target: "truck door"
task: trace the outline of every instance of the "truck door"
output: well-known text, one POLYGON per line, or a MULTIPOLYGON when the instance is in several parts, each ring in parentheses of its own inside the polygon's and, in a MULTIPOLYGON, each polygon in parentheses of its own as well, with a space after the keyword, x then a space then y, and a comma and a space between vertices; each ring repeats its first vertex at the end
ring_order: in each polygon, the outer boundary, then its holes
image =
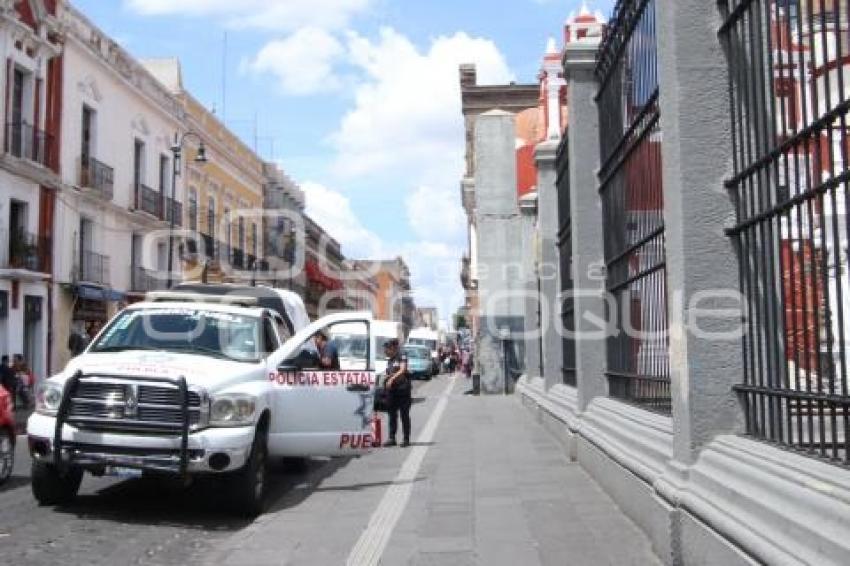
POLYGON ((272 390, 272 402, 273 410, 268 447, 273 455, 294 456, 332 456, 357 454, 370 451, 376 441, 373 437, 372 426, 373 402, 375 383, 374 360, 374 342, 370 314, 343 313, 324 317, 293 336, 276 355, 270 356, 269 379, 272 390), (313 337, 320 330, 337 350, 340 361, 339 370, 320 367, 320 358, 313 337))

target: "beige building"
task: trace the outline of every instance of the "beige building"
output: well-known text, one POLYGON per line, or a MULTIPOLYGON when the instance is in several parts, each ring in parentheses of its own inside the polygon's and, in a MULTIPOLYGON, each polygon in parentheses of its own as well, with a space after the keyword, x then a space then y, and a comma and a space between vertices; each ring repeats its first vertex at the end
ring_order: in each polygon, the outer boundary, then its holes
POLYGON ((185 178, 187 197, 184 209, 184 228, 189 232, 197 232, 196 242, 186 242, 181 257, 187 280, 200 279, 204 264, 209 265, 208 274, 209 280, 234 280, 251 281, 255 276, 255 271, 265 271, 263 236, 265 165, 262 159, 187 91, 183 88, 180 64, 176 59, 145 60, 145 65, 179 100, 185 113, 185 127, 181 134, 184 138, 184 155, 181 173, 185 178), (200 139, 205 144, 207 163, 194 162, 200 139))

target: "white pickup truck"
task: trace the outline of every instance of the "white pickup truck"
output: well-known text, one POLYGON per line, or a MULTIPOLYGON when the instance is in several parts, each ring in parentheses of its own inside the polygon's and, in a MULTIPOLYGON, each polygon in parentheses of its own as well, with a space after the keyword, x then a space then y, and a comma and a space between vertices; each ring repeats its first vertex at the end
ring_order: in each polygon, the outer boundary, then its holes
POLYGON ((183 291, 151 293, 145 301, 127 307, 110 321, 83 354, 73 359, 62 372, 46 381, 37 393, 37 411, 28 421, 29 446, 33 457, 32 491, 41 504, 61 504, 75 497, 84 472, 132 475, 147 472, 173 474, 187 479, 196 474, 227 474, 231 502, 241 514, 255 515, 263 511, 268 459, 282 457, 358 455, 380 443, 372 431, 375 344, 370 313, 343 313, 330 315, 298 329, 284 307, 274 308, 275 298, 234 289, 223 295, 183 291), (349 360, 344 371, 320 370, 311 337, 319 330, 332 334, 336 325, 360 326, 370 340, 360 360, 349 360))

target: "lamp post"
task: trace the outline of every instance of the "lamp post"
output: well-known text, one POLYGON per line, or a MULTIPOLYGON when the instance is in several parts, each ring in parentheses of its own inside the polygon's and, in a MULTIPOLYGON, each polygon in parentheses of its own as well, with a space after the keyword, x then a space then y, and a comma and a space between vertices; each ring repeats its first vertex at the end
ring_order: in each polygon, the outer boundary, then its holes
POLYGON ((207 162, 206 151, 203 141, 200 136, 196 133, 189 131, 180 135, 175 132, 174 143, 171 148, 173 158, 171 196, 171 201, 169 207, 169 234, 167 268, 168 271, 167 286, 170 290, 172 286, 173 256, 173 235, 175 223, 176 179, 180 174, 182 155, 182 147, 187 138, 192 137, 198 140, 199 144, 198 150, 194 159, 195 163, 204 164, 207 162))

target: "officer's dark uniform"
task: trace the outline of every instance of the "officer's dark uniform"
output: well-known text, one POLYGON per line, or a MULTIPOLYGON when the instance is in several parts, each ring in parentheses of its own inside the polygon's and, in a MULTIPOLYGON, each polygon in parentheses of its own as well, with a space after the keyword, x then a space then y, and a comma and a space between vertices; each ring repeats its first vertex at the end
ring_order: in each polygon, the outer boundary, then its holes
MULTIPOLYGON (((406 371, 393 382, 392 387, 388 389, 389 445, 395 444, 397 428, 397 418, 400 414, 402 424, 404 444, 409 444, 411 431, 410 410, 412 400, 411 393, 412 389, 409 375, 406 371)), ((407 364, 407 357, 396 346, 396 354, 388 360, 386 373, 387 377, 394 375, 402 366, 407 364)))

